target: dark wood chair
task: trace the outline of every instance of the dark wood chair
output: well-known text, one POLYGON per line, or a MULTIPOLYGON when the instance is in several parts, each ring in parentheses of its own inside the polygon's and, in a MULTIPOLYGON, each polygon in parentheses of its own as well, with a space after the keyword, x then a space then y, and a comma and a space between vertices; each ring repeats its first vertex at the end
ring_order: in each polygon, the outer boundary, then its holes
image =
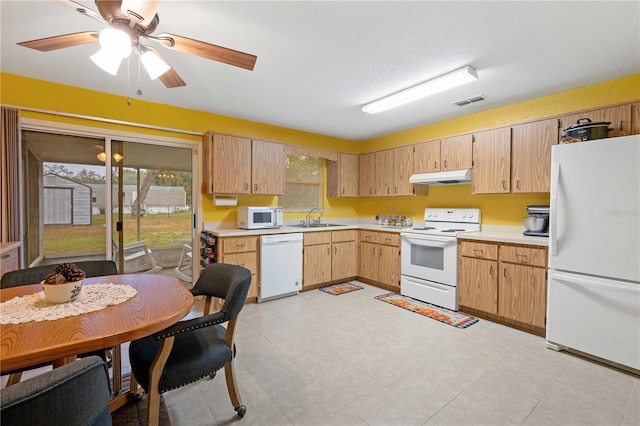
POLYGON ((238 316, 244 305, 251 282, 251 272, 244 267, 226 264, 211 264, 206 267, 191 291, 194 296, 206 296, 205 310, 202 317, 182 321, 156 334, 131 342, 129 348, 129 356, 132 370, 131 387, 132 392, 136 391, 138 384, 149 394, 148 409, 148 420, 150 425, 157 424, 161 394, 168 391, 193 383, 207 377, 214 377, 217 371, 224 367, 228 392, 233 406, 241 418, 246 412, 246 407, 242 404, 236 384, 233 361, 235 356, 234 332, 238 316), (209 314, 212 298, 224 299, 224 303, 218 312, 209 314))

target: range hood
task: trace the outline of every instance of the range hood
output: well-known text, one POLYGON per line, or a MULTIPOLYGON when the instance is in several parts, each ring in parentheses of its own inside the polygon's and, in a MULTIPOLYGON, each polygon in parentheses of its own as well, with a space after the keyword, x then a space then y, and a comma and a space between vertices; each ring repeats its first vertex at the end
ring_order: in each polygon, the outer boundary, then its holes
POLYGON ((458 170, 439 172, 412 174, 409 179, 409 182, 413 184, 438 185, 471 184, 471 171, 470 169, 458 170))

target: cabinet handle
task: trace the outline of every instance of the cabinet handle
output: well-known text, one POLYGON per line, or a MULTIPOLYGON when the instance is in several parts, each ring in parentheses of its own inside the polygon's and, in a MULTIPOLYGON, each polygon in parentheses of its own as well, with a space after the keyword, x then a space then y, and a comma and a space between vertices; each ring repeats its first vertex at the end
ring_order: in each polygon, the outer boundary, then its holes
POLYGON ((346 193, 345 192, 345 188, 342 188, 342 194, 346 193))
POLYGON ((390 187, 387 187, 387 194, 390 194, 390 187))
POLYGON ((474 253, 475 252, 483 253, 483 250, 481 249, 473 249, 474 253))
POLYGON ((437 166, 437 161, 434 161, 434 169, 438 170, 437 169, 438 167, 437 166))
POLYGON ((621 120, 620 123, 619 131, 620 129, 621 133, 624 129, 624 124, 622 123, 626 122, 621 120))
POLYGON ((379 250, 379 254, 381 257, 382 253, 382 248, 380 248, 379 250))
POLYGON ((330 256, 331 253, 330 248, 327 248, 327 252, 330 256))
POLYGON ((373 190, 374 189, 370 188, 369 193, 371 195, 373 190))
POLYGON ((369 236, 368 234, 365 238, 366 240, 370 240, 371 238, 370 234, 369 236))
POLYGON ((507 277, 506 272, 507 274, 506 267, 503 271, 503 276, 506 278, 507 277))
POLYGON ((1 259, 6 259, 10 257, 10 254, 3 254, 1 257, 1 259))
POLYGON ((390 237, 386 237, 385 240, 385 242, 390 242, 391 240, 391 238, 390 237))
POLYGON ((528 256, 525 254, 520 254, 516 253, 516 255, 515 253, 516 257, 522 258, 526 258, 528 256))
POLYGON ((244 185, 244 189, 247 190, 249 189, 249 187, 248 183, 245 183, 244 185))
POLYGON ((502 188, 506 190, 506 182, 504 179, 502 182, 502 188))
POLYGON ((490 269, 490 275, 493 276, 493 267, 491 264, 490 269))
POLYGON ((444 160, 443 164, 445 169, 449 166, 448 165, 447 160, 444 160))
POLYGON ((254 184, 254 190, 257 191, 258 189, 258 185, 256 184, 254 184))
POLYGON ((517 189, 521 189, 520 186, 520 180, 517 180, 516 183, 516 187, 517 189))
POLYGON ((237 243, 233 245, 237 248, 240 248, 245 247, 246 243, 240 244, 237 243))
POLYGON ((334 254, 337 254, 337 247, 334 246, 334 254))
POLYGON ((375 254, 376 248, 374 246, 373 251, 374 256, 375 254))
POLYGON ((396 195, 398 192, 397 187, 398 186, 394 187, 394 191, 396 195))

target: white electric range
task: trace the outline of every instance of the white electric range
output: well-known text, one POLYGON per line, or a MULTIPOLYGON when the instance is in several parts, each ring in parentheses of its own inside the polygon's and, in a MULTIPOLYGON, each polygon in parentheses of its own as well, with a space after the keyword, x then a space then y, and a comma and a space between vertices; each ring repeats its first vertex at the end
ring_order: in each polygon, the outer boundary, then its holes
POLYGON ((426 208, 424 215, 424 227, 418 227, 406 230, 401 233, 401 294, 422 301, 453 310, 458 310, 457 293, 457 236, 466 232, 475 232, 481 230, 481 209, 472 209, 458 208, 454 209, 426 208))

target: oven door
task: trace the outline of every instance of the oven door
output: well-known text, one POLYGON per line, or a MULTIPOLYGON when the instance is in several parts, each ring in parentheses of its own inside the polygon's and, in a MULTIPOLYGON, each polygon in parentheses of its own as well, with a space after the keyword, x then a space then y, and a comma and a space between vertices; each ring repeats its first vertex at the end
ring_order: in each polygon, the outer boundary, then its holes
POLYGON ((402 233, 401 254, 401 274, 455 287, 457 283, 457 242, 456 238, 410 233, 402 233))

